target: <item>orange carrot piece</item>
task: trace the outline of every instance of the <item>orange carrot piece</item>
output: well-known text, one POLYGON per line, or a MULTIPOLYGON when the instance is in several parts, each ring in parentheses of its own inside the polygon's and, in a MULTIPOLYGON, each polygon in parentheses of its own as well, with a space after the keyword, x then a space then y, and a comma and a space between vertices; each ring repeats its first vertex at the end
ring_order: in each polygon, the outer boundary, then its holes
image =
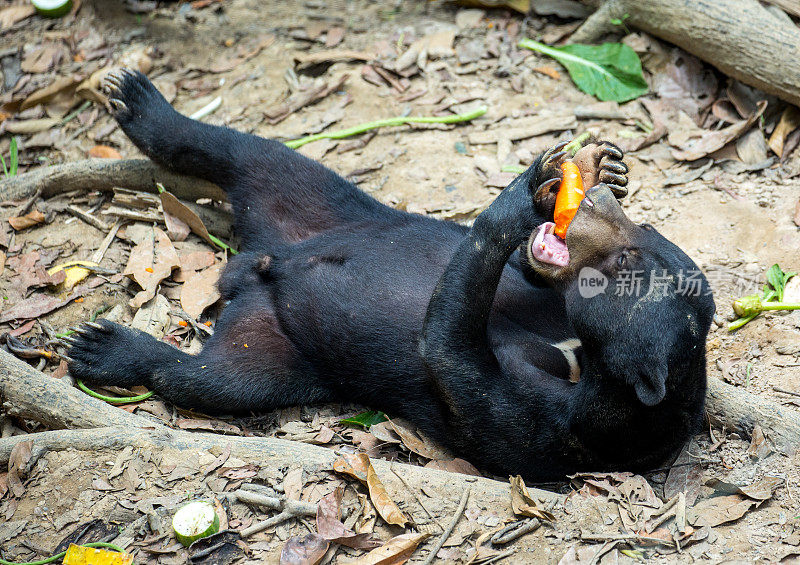
POLYGON ((554 215, 555 228, 554 233, 563 239, 566 237, 567 229, 577 211, 579 206, 585 195, 581 175, 577 165, 571 161, 564 161, 561 166, 563 176, 556 199, 554 215))

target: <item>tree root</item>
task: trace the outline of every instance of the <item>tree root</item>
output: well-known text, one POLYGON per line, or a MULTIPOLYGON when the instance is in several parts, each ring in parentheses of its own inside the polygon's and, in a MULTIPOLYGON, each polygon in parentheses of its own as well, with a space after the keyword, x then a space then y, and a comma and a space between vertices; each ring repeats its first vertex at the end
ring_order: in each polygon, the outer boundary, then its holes
POLYGON ((147 159, 88 159, 47 167, 42 167, 8 179, 0 181, 0 201, 26 199, 34 196, 48 198, 75 190, 109 192, 117 187, 157 194, 156 183, 160 183, 202 218, 209 232, 229 241, 232 235, 232 215, 220 209, 197 205, 195 201, 200 198, 209 198, 216 201, 227 201, 223 190, 214 184, 203 180, 170 172, 147 159))

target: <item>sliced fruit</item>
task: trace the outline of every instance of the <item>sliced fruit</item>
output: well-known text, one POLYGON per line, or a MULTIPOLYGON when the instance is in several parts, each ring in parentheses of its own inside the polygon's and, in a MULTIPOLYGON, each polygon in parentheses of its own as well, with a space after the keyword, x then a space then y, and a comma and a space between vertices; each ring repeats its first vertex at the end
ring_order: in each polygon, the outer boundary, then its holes
POLYGON ((72 8, 72 0, 31 0, 31 2, 37 11, 38 14, 45 17, 57 18, 66 15, 72 8))
POLYGON ((195 541, 212 535, 218 532, 220 528, 219 518, 212 503, 204 500, 197 500, 189 503, 180 508, 174 515, 172 523, 173 530, 178 541, 187 548, 195 541))

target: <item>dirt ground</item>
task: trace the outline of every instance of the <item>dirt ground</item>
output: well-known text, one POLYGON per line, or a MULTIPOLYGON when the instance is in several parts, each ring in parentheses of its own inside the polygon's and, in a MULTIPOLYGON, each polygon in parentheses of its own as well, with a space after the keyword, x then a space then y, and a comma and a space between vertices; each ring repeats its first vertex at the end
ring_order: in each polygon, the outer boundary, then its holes
MULTIPOLYGON (((640 125, 653 123, 653 113, 638 100, 619 105, 602 103, 578 90, 558 63, 513 46, 524 35, 551 43, 568 35, 579 22, 552 16, 522 16, 501 10, 477 13, 445 2, 283 1, 230 0, 150 6, 148 2, 130 2, 142 11, 133 14, 122 1, 84 0, 77 13, 60 20, 24 19, 1 33, 0 60, 7 85, 14 72, 30 81, 0 99, 5 104, 63 77, 82 76, 120 62, 151 67, 146 72, 179 111, 190 115, 220 96, 222 104, 203 121, 284 140, 397 115, 438 115, 488 106, 486 115, 465 125, 388 128, 369 136, 307 144, 301 151, 356 181, 363 190, 392 206, 457 221, 473 219, 512 177, 501 168, 530 164, 535 155, 555 142, 587 131, 631 148, 648 134, 640 125), (345 74, 347 82, 317 102, 297 109, 271 124, 271 112, 288 97, 302 95, 322 83, 332 85, 345 74), (511 140, 502 132, 552 115, 562 116, 571 127, 511 140), (422 38, 432 38, 426 57, 417 58, 404 73, 391 73, 380 66, 422 38), (332 49, 353 51, 341 60, 308 65, 301 56, 332 49), (484 130, 498 133, 495 143, 471 143, 470 135, 484 130), (43 72, 19 71, 19 63, 31 65, 42 46, 43 72)), ((668 137, 626 155, 632 185, 623 207, 634 221, 650 223, 689 254, 712 283, 718 314, 708 340, 708 374, 797 410, 800 396, 800 312, 765 314, 733 333, 727 329, 733 298, 761 291, 766 270, 776 262, 785 270, 800 271, 800 181, 800 151, 787 152, 781 160, 742 159, 746 144, 731 143, 701 164, 676 161, 671 143, 696 124, 685 114, 667 125, 668 137)), ((9 491, 0 500, 0 558, 27 562, 46 557, 76 527, 98 517, 112 529, 134 523, 129 547, 138 562, 184 563, 188 552, 177 547, 166 526, 168 514, 191 495, 219 496, 250 480, 312 503, 346 483, 344 507, 368 511, 357 495, 367 491, 324 469, 274 468, 242 460, 225 462, 224 473, 199 474, 218 454, 133 449, 122 454, 67 451, 44 454, 30 472, 20 497, 9 491)), ((512 543, 517 552, 501 558, 507 563, 672 562, 800 562, 800 479, 798 454, 775 453, 766 447, 729 431, 712 428, 696 437, 676 467, 645 476, 662 501, 675 487, 677 469, 691 469, 696 477, 685 481, 703 501, 714 491, 710 478, 743 487, 768 477, 780 478, 780 487, 739 518, 703 530, 701 521, 682 549, 613 539, 627 523, 623 509, 640 508, 630 497, 615 498, 627 478, 597 478, 606 489, 577 478, 572 485, 544 485, 570 496, 554 510, 556 521, 512 543), (585 532, 605 532, 606 539, 591 542, 585 532)), ((241 435, 270 435, 403 462, 476 472, 439 456, 385 425, 369 433, 339 422, 363 410, 355 405, 298 408, 245 418, 219 420, 180 411, 156 398, 131 407, 178 428, 241 435)), ((42 267, 91 257, 107 234, 64 211, 71 203, 112 225, 109 197, 85 192, 33 203, 47 218, 31 228, 13 231, 5 219, 14 216, 21 202, 0 202, 5 271, 0 281, 5 311, 46 290, 19 284, 34 250, 42 267)), ((141 156, 100 104, 73 99, 0 115, 0 155, 9 155, 12 132, 28 131, 20 123, 74 115, 66 122, 32 133, 18 133, 21 170, 85 159, 97 145, 115 149, 123 159, 141 156)), ((99 313, 131 324, 135 313, 128 303, 140 288, 121 274, 131 249, 151 231, 142 224, 122 228, 99 263, 113 272, 95 273, 80 296, 43 315, 20 337, 40 344, 99 313)), ((219 306, 213 306, 187 324, 181 313, 181 283, 224 262, 225 256, 193 235, 173 245, 182 261, 203 263, 158 287, 171 306, 159 315, 167 341, 194 351, 202 345, 203 326, 212 328, 219 306)), ((477 562, 499 556, 474 550, 483 535, 511 520, 507 511, 468 505, 464 517, 438 557, 446 562, 477 562)), ((313 518, 287 522, 247 539, 247 549, 214 562, 276 562, 287 538, 314 531, 313 518)), ((656 80, 675 71, 673 48, 637 34, 624 39, 641 53, 655 92, 645 98, 659 104, 666 99, 656 80)), ((454 511, 459 495, 426 498, 437 536, 454 511)), ((240 503, 225 504, 230 528, 245 527, 268 513, 240 503)), ((786 106, 772 97, 753 145, 763 144, 786 106)), ((5 417, 2 438, 43 430, 37 423, 5 417)), ((721 101, 732 88, 725 77, 694 61, 714 81, 714 98, 721 101)), ((724 126, 686 89, 686 100, 705 117, 704 130, 724 126)), ((327 558, 341 563, 365 552, 342 547, 327 558)), ((401 507, 420 513, 410 493, 394 491, 401 507)), ((384 540, 403 531, 379 522, 374 534, 384 540)), ((799 276, 789 286, 785 300, 800 302, 799 276)), ((2 333, 21 326, 27 317, 0 326, 2 333)), ((55 358, 43 370, 64 374, 55 358)), ((422 561, 427 551, 418 550, 411 561, 422 561)))

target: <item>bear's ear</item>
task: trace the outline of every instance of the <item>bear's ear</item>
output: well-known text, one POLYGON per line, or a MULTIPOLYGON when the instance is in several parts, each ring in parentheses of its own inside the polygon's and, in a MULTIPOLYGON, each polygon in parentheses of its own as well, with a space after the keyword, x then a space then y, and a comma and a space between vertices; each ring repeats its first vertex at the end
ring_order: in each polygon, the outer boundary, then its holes
POLYGON ((665 363, 655 363, 647 367, 640 368, 637 375, 633 377, 633 385, 637 396, 642 403, 647 406, 654 406, 660 403, 664 399, 666 391, 665 385, 668 373, 667 367, 665 363))

